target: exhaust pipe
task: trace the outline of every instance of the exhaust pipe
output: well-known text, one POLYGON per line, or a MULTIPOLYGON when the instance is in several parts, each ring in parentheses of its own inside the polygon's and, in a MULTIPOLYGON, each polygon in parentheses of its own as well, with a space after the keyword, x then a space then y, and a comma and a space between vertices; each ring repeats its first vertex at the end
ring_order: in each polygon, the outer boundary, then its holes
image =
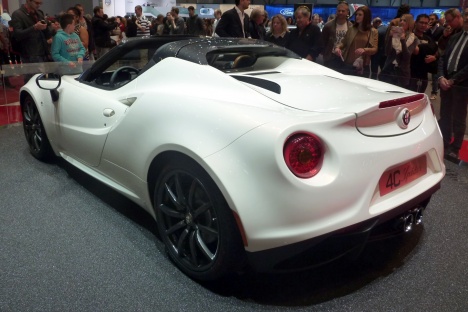
POLYGON ((406 233, 411 231, 413 229, 413 225, 418 225, 422 224, 423 220, 423 212, 424 208, 420 206, 417 207, 409 211, 402 216, 396 220, 395 226, 397 230, 402 231, 406 233))
POLYGON ((403 231, 406 233, 411 231, 413 226, 414 221, 414 217, 413 214, 409 213, 407 213, 401 218, 403 218, 402 222, 403 226, 403 231))
POLYGON ((419 225, 422 224, 423 220, 423 212, 424 208, 420 207, 416 207, 412 212, 412 213, 414 216, 414 223, 415 225, 419 225))

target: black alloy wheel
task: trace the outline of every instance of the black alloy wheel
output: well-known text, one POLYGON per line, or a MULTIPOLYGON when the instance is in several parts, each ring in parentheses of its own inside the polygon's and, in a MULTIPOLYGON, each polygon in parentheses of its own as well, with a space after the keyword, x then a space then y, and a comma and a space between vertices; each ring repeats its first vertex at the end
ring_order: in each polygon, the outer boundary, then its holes
POLYGON ((36 105, 32 97, 28 95, 25 99, 21 106, 22 113, 23 119, 23 127, 26 139, 28 143, 31 154, 36 158, 40 160, 46 160, 50 158, 52 154, 52 150, 47 136, 43 126, 42 120, 36 105))
POLYGON ((166 245, 169 256, 184 273, 193 278, 200 280, 215 280, 233 271, 243 263, 244 251, 239 233, 232 212, 227 205, 221 193, 214 183, 202 168, 192 161, 185 160, 181 162, 173 162, 165 167, 158 181, 155 192, 155 203, 158 228, 162 239, 166 245))

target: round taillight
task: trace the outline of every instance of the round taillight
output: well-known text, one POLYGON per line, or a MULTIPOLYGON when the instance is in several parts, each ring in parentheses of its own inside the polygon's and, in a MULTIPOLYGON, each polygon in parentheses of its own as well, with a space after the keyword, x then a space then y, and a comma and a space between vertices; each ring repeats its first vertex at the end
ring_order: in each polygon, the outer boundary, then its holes
POLYGON ((283 151, 285 161, 288 167, 295 176, 302 178, 310 178, 316 175, 319 171, 321 167, 323 156, 323 147, 321 141, 316 137, 310 134, 302 133, 298 133, 291 136, 286 140, 283 151))

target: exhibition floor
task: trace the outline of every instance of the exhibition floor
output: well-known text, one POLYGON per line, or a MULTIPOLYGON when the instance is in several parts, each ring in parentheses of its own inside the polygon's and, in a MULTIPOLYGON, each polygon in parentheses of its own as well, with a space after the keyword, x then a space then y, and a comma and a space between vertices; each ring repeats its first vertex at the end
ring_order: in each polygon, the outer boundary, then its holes
POLYGON ((468 245, 466 241, 468 218, 468 167, 446 162, 447 174, 442 183, 442 187, 433 197, 424 216, 424 223, 405 236, 369 245, 357 262, 339 261, 320 268, 304 272, 279 275, 244 274, 220 283, 198 283, 188 278, 176 268, 166 256, 162 242, 157 238, 155 222, 142 209, 120 195, 60 160, 49 163, 39 162, 30 155, 21 124, 0 127, 0 311, 447 311, 466 311, 468 307, 468 245))

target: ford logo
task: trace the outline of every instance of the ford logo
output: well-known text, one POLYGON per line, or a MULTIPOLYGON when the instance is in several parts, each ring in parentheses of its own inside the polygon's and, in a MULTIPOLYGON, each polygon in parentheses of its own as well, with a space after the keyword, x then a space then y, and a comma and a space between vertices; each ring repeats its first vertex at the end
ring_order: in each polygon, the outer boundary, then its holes
POLYGON ((293 16, 294 14, 294 9, 292 8, 285 8, 280 10, 280 14, 284 15, 285 16, 293 16))

